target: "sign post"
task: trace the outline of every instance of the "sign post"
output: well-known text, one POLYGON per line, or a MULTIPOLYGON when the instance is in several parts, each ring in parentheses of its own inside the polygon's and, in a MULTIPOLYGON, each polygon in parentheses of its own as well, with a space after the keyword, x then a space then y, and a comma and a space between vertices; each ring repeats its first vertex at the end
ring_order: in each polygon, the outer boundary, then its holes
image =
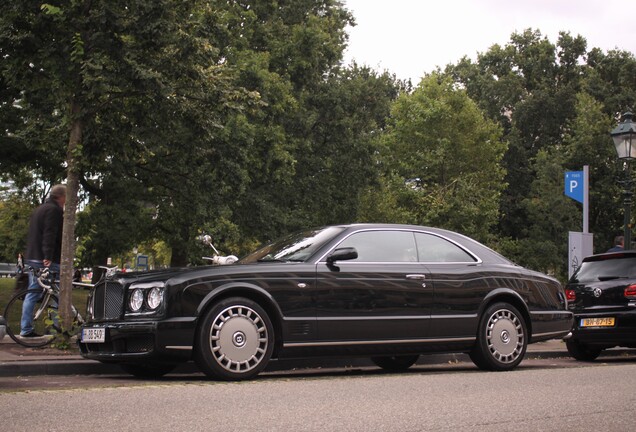
POLYGON ((583 204, 583 232, 569 232, 569 240, 568 275, 571 276, 578 269, 583 258, 593 254, 593 235, 589 233, 589 166, 585 165, 583 171, 565 172, 565 195, 583 204))

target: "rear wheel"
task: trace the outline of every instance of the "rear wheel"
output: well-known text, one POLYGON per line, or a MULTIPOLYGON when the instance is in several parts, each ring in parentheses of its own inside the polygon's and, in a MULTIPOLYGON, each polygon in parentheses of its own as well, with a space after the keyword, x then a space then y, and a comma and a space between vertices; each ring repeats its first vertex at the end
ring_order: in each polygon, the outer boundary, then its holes
POLYGON ((405 371, 418 361, 419 355, 406 355, 404 356, 397 356, 375 357, 371 358, 372 362, 381 368, 389 371, 396 372, 405 371))
POLYGON ((119 364, 122 370, 136 377, 141 378, 159 378, 170 372, 175 369, 176 365, 174 364, 154 364, 119 364))
POLYGON ((56 326, 58 319, 57 298, 53 296, 43 296, 44 291, 41 289, 30 289, 21 291, 15 294, 8 303, 4 311, 4 317, 6 321, 6 332, 15 342, 26 347, 41 347, 51 343, 55 335, 59 330, 56 326), (35 299, 34 307, 32 313, 33 320, 32 324, 33 330, 32 334, 38 335, 29 337, 20 335, 21 329, 21 320, 24 302, 28 298, 35 299), (47 297, 48 301, 43 305, 42 300, 46 301, 47 297))
POLYGON ((527 334, 526 325, 523 317, 515 307, 506 303, 495 303, 488 307, 482 316, 479 325, 476 344, 469 354, 472 361, 482 370, 503 371, 514 369, 523 359, 527 346, 527 334))
POLYGON ((573 339, 567 339, 566 342, 566 346, 568 351, 571 356, 577 360, 582 361, 592 361, 596 359, 601 353, 602 349, 595 348, 591 348, 585 344, 573 339))
POLYGON ((200 369, 207 375, 213 378, 225 380, 242 380, 254 377, 266 367, 272 355, 274 339, 272 324, 265 310, 256 303, 246 298, 235 297, 226 299, 215 305, 208 313, 204 319, 197 337, 197 345, 195 349, 195 360, 200 369))

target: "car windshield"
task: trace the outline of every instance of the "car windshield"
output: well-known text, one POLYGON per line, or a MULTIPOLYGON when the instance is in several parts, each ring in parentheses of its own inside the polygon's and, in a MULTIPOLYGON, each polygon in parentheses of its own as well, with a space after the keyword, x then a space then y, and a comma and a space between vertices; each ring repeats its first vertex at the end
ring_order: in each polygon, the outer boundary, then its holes
POLYGON ((283 261, 304 262, 314 254, 317 250, 345 229, 341 227, 328 227, 323 229, 315 229, 298 232, 288 236, 276 242, 270 244, 250 254, 240 260, 241 263, 283 261))
POLYGON ((636 277, 636 257, 632 256, 624 256, 624 257, 608 259, 588 261, 583 262, 581 266, 573 276, 570 282, 575 283, 584 283, 636 277))

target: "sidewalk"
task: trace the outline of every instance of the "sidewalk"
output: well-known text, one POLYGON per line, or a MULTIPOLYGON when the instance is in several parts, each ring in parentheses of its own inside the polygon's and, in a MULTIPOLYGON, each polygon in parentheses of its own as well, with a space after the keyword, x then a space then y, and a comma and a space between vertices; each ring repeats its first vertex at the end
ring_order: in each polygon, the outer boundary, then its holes
MULTIPOLYGON (((9 336, 5 336, 0 342, 0 377, 46 375, 105 375, 122 374, 122 370, 115 364, 104 364, 96 361, 83 359, 76 350, 65 351, 54 348, 25 348, 15 343, 9 336)), ((311 367, 371 366, 370 360, 362 358, 352 358, 348 359, 307 359, 278 361, 274 360, 267 369, 271 371, 311 367)), ((546 358, 569 357, 565 344, 562 340, 557 339, 528 345, 526 357, 533 358, 546 358)), ((430 364, 460 361, 470 361, 466 354, 433 354, 420 356, 419 364, 430 364)), ((191 362, 179 366, 174 372, 181 373, 198 373, 196 366, 191 362)))

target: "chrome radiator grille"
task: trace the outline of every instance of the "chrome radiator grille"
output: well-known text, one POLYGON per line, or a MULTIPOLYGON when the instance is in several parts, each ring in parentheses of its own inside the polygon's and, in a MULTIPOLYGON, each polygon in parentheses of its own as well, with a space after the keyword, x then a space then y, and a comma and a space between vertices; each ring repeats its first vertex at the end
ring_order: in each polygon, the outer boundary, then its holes
POLYGON ((102 281, 95 286, 93 296, 93 318, 97 320, 119 319, 122 313, 124 294, 124 287, 119 283, 115 281, 102 281))

